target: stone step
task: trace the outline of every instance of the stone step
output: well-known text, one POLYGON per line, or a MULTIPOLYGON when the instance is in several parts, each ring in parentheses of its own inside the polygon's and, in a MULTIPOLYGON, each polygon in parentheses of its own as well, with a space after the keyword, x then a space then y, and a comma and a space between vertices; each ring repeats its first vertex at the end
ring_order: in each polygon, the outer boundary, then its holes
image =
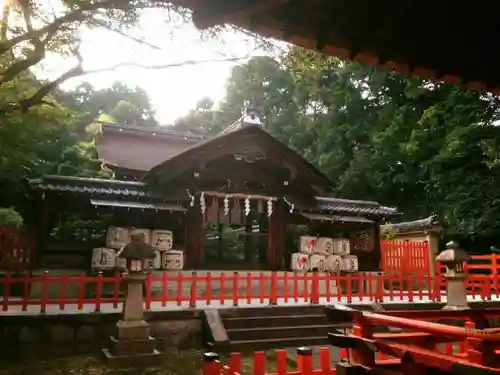
POLYGON ((266 316, 250 316, 246 317, 224 318, 223 320, 225 329, 227 330, 242 328, 272 327, 280 327, 312 325, 323 324, 327 324, 327 320, 325 314, 306 314, 302 315, 288 315, 266 316))
POLYGON ((263 317, 276 316, 305 315, 309 315, 313 314, 317 315, 321 314, 321 315, 325 314, 325 307, 321 305, 311 305, 299 306, 280 306, 279 307, 273 306, 232 309, 231 311, 226 313, 225 311, 221 310, 221 314, 222 318, 247 317, 252 317, 259 316, 263 317))
POLYGON ((287 340, 291 338, 305 337, 309 336, 318 337, 322 336, 327 337, 329 332, 334 332, 338 329, 334 325, 322 324, 320 325, 304 325, 294 326, 272 327, 244 328, 226 330, 231 344, 237 341, 249 340, 280 339, 287 340))
POLYGON ((328 336, 324 336, 314 337, 309 336, 288 338, 275 338, 256 340, 248 340, 232 341, 230 344, 230 350, 233 352, 249 353, 250 352, 262 350, 279 349, 289 347, 314 346, 325 345, 329 344, 328 336))

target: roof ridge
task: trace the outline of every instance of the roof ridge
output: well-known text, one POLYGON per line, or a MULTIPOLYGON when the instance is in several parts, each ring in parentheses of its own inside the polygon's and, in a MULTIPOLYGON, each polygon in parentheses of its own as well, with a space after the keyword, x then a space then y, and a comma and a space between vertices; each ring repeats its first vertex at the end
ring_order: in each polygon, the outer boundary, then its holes
POLYGON ((174 125, 162 125, 151 127, 130 125, 126 124, 104 122, 102 121, 93 121, 93 122, 101 125, 103 129, 106 128, 109 130, 119 130, 117 131, 125 130, 142 133, 154 135, 157 133, 161 135, 168 135, 187 138, 195 139, 200 141, 209 138, 209 136, 197 134, 193 133, 189 131, 183 131, 167 129, 168 127, 172 127, 174 125))

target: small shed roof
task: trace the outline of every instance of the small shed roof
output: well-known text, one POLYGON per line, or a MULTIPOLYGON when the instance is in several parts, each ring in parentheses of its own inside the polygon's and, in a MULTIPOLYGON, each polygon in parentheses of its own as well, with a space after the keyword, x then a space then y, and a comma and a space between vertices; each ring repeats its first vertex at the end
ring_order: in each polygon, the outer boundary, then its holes
POLYGON ((384 233, 393 230, 399 233, 406 233, 422 231, 432 231, 439 232, 443 229, 436 215, 432 215, 426 218, 413 221, 402 222, 398 223, 382 225, 380 229, 384 233))

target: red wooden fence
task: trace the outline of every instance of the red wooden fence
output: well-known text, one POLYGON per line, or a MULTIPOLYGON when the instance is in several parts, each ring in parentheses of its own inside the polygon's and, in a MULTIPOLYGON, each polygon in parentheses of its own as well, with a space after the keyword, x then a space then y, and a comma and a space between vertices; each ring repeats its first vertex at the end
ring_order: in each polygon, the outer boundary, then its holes
POLYGON ((430 251, 428 241, 389 240, 381 240, 381 265, 382 271, 388 274, 401 274, 406 275, 410 274, 423 275, 428 275, 431 273, 430 260, 430 251))
MULTIPOLYGON (((435 277, 412 275, 375 275, 371 273, 343 276, 313 273, 308 274, 273 272, 255 274, 251 272, 220 273, 216 274, 208 273, 201 275, 195 272, 191 274, 179 273, 148 274, 145 289, 145 309, 158 310, 169 308, 179 308, 217 306, 251 306, 295 304, 359 303, 370 301, 399 301, 403 302, 424 301, 441 301, 446 294, 445 288, 446 282, 442 276, 435 277)), ((28 311, 66 310, 106 311, 117 309, 123 298, 120 292, 122 279, 119 275, 110 277, 99 276, 53 276, 47 272, 38 276, 15 277, 8 274, 0 277, 0 306, 3 311, 28 311)), ((469 294, 477 299, 488 300, 500 297, 500 277, 495 278, 479 275, 469 275, 467 282, 469 294)))

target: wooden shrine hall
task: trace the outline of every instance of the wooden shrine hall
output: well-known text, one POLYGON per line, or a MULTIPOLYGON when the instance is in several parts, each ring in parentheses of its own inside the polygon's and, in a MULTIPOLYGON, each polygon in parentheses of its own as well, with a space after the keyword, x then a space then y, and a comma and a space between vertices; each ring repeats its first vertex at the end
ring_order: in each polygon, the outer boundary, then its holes
MULTIPOLYGON (((60 176, 46 176, 29 181, 39 203, 40 219, 39 253, 53 259, 57 258, 48 236, 61 214, 62 207, 81 213, 85 212, 87 217, 106 216, 112 225, 170 229, 173 233, 174 248, 184 251, 186 268, 204 268, 204 227, 208 222, 245 228, 247 234, 257 225, 266 237, 267 268, 281 269, 285 267, 291 251, 285 242, 288 224, 306 224, 313 235, 353 235, 353 253, 360 252, 358 256, 360 269, 375 270, 379 268, 380 255, 379 224, 395 215, 397 210, 373 202, 338 199, 327 197, 333 183, 307 161, 266 132, 259 120, 253 113, 249 113, 220 134, 210 139, 160 128, 148 129, 104 123, 96 142, 99 159, 116 174, 114 180, 89 179, 60 176)), ((83 264, 91 249, 88 245, 72 254, 80 254, 81 262, 74 263, 83 264)), ((59 244, 59 249, 70 245, 59 244)))

